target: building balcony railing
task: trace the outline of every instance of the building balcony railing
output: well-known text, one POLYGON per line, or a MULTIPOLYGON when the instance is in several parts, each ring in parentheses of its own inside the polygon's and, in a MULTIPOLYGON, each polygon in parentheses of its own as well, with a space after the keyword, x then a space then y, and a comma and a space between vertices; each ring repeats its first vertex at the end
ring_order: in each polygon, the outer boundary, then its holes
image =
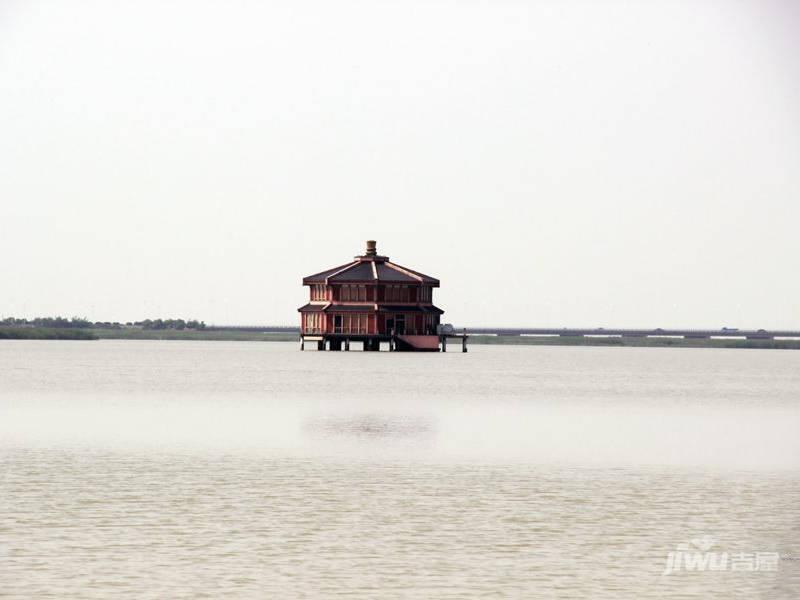
POLYGON ((366 327, 348 327, 343 326, 339 327, 334 327, 332 331, 316 327, 307 327, 302 329, 301 333, 305 335, 333 333, 333 334, 350 335, 366 335, 370 334, 383 335, 435 335, 435 330, 431 327, 419 330, 415 328, 405 328, 401 330, 394 330, 384 333, 369 332, 366 327))
POLYGON ((367 327, 354 327, 340 326, 338 327, 334 327, 334 333, 339 334, 367 334, 367 327))

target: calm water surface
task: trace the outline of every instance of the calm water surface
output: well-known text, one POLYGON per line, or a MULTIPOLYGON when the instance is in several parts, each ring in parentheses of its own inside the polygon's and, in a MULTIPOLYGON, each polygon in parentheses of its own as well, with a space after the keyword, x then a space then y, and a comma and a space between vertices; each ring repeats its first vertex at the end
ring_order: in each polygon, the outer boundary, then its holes
POLYGON ((159 342, 151 341, 52 342, 0 341, 0 598, 352 597, 357 598, 786 598, 800 598, 800 524, 800 351, 472 346, 469 354, 302 353, 291 343, 159 342), (732 558, 726 569, 664 573, 668 554, 684 543, 691 552, 727 552, 732 558))

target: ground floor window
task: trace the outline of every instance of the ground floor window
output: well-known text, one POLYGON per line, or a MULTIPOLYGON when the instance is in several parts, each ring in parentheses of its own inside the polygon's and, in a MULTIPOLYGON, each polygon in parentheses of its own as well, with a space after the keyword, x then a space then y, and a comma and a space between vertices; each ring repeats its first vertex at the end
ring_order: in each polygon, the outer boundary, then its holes
POLYGON ((425 314, 424 316, 423 325, 424 333, 428 335, 436 334, 436 316, 432 314, 425 314))
POLYGON ((417 325, 414 314, 393 314, 386 317, 386 334, 405 335, 414 335, 418 333, 417 329, 417 325))
POLYGON ((368 315, 360 313, 346 313, 344 314, 337 314, 333 316, 334 333, 351 334, 367 334, 368 315))
POLYGON ((323 316, 322 313, 304 313, 304 332, 309 333, 322 333, 322 320, 323 316))

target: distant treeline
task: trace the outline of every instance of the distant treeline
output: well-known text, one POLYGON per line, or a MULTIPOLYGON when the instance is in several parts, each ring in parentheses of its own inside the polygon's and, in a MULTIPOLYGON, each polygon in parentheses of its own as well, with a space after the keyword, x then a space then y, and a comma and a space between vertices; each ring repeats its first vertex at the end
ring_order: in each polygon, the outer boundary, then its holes
POLYGON ((187 329, 202 330, 206 328, 205 322, 195 320, 173 319, 145 319, 147 320, 125 324, 128 326, 136 326, 144 329, 161 330, 167 329, 182 330, 187 329))
POLYGON ((60 317, 38 317, 28 320, 28 319, 9 317, 0 321, 0 325, 8 327, 35 327, 58 328, 89 328, 93 326, 93 323, 83 318, 73 317, 70 319, 60 317))
POLYGON ((30 319, 10 317, 0 320, 0 326, 7 327, 63 329, 111 329, 138 328, 150 330, 202 330, 206 328, 205 322, 196 320, 172 319, 146 319, 141 321, 121 323, 117 322, 93 322, 85 318, 73 317, 69 319, 60 316, 56 317, 38 317, 30 319))

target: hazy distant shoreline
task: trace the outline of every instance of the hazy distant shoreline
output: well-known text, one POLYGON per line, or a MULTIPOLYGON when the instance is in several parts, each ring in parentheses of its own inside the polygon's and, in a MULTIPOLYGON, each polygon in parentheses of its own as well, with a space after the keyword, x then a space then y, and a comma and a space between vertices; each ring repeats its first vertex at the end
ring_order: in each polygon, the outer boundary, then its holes
MULTIPOLYGON (((196 341, 258 341, 299 342, 298 334, 292 332, 280 333, 218 328, 210 330, 155 330, 134 328, 116 329, 93 328, 89 329, 50 328, 28 327, 0 327, 0 339, 61 340, 95 340, 102 339, 125 340, 173 340, 196 341)), ((671 338, 567 337, 495 336, 473 335, 468 339, 470 344, 530 345, 543 346, 604 346, 629 347, 741 348, 758 349, 800 349, 800 340, 694 339, 671 338)))
POLYGON ((100 338, 91 329, 54 328, 38 327, 0 327, 0 340, 19 339, 42 340, 95 340, 100 338))

